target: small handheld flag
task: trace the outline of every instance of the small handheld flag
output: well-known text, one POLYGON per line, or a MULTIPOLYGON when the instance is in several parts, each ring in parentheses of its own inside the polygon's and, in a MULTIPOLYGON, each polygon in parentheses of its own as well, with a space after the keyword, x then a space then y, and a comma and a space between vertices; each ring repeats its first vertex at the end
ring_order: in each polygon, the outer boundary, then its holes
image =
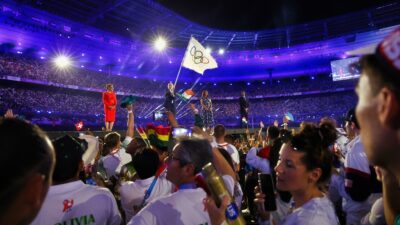
POLYGON ((138 133, 142 139, 146 144, 148 148, 151 148, 151 145, 149 140, 145 131, 142 127, 136 127, 136 129, 138 133))
POLYGON ((191 89, 189 89, 185 90, 181 95, 180 93, 176 94, 185 101, 189 101, 195 94, 191 89))

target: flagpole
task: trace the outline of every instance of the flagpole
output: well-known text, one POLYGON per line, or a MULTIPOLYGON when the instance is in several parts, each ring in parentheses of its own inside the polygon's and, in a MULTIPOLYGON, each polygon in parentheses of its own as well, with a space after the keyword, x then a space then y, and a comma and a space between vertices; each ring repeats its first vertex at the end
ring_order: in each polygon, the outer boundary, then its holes
MULTIPOLYGON (((176 79, 174 83, 174 88, 175 88, 179 77, 183 62, 183 59, 179 68, 178 73, 176 77, 176 79)), ((186 53, 185 54, 186 56, 186 53)))
MULTIPOLYGON (((183 62, 185 60, 188 49, 188 46, 185 50, 185 53, 180 65, 177 76, 176 75, 176 79, 174 83, 174 88, 175 88, 180 74, 183 62)), ((191 39, 192 39, 192 35, 189 41, 189 44, 191 39)))
MULTIPOLYGON (((143 138, 141 134, 142 132, 141 133, 136 125, 135 128, 140 137, 145 143, 148 148, 151 148, 151 144, 149 140, 148 141, 148 137, 147 139, 143 138)), ((144 132, 143 128, 141 127, 140 127, 143 132, 144 132)), ((146 136, 147 138, 147 133, 146 136)))

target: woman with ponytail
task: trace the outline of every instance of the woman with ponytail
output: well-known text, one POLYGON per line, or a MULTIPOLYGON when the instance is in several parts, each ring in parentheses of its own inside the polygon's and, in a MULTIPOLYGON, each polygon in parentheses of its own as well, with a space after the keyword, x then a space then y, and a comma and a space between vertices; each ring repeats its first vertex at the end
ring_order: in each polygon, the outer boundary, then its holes
POLYGON ((289 191, 292 195, 292 208, 283 215, 267 212, 263 209, 264 195, 258 191, 256 200, 260 217, 260 224, 269 224, 271 219, 278 224, 311 224, 322 225, 327 224, 331 225, 338 224, 333 205, 325 194, 324 188, 331 175, 332 163, 333 157, 329 148, 335 141, 337 136, 335 126, 327 120, 318 125, 307 123, 302 124, 300 131, 282 145, 280 152, 280 158, 275 169, 277 177, 276 188, 281 191, 289 191))

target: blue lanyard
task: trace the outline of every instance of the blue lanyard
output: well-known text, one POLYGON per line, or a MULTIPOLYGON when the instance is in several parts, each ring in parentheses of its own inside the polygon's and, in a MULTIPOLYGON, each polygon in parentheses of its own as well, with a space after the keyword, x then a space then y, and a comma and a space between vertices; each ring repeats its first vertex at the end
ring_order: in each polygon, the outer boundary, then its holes
POLYGON ((156 176, 155 176, 151 184, 147 190, 146 190, 143 200, 141 204, 141 208, 145 205, 145 201, 149 198, 152 191, 154 187, 158 177, 156 176))
POLYGON ((184 183, 186 184, 182 184, 179 186, 179 190, 188 189, 196 189, 197 187, 195 183, 184 183))

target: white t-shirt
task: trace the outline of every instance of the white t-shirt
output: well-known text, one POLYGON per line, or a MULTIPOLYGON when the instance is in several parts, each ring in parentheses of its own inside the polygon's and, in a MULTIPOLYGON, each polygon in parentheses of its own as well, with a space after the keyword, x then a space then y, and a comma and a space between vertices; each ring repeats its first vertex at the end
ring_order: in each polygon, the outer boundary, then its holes
MULTIPOLYGON (((294 210, 283 218, 278 225, 294 225, 292 224, 301 225, 338 225, 339 222, 336 216, 334 208, 332 204, 328 198, 326 196, 319 198, 313 198, 300 207, 294 210)), ((259 224, 271 224, 267 221, 266 222, 262 222, 259 224)))
POLYGON ((243 192, 239 183, 237 182, 235 183, 233 178, 229 175, 223 175, 222 178, 229 194, 233 197, 236 204, 239 210, 241 209, 241 205, 243 197, 243 192))
POLYGON ((236 165, 239 165, 240 163, 240 159, 238 151, 235 146, 234 146, 231 144, 224 142, 226 143, 221 143, 217 145, 217 146, 222 148, 226 150, 230 155, 233 161, 236 165))
POLYGON ((31 224, 33 225, 84 224, 90 224, 119 225, 121 222, 121 217, 114 197, 108 189, 87 185, 80 181, 76 181, 59 185, 51 186, 40 211, 35 219, 31 224))
POLYGON ((126 153, 126 149, 125 151, 126 146, 131 142, 132 138, 128 136, 127 135, 121 145, 121 147, 118 152, 114 154, 110 154, 100 159, 101 162, 100 162, 103 166, 105 170, 108 177, 111 177, 119 174, 122 166, 130 162, 131 162, 132 159, 130 154, 126 153))
POLYGON ((281 225, 289 225, 293 224, 302 225, 338 225, 339 222, 336 216, 334 208, 332 204, 328 198, 326 196, 319 198, 314 198, 310 200, 302 206, 296 209, 280 222, 281 225))
POLYGON ((371 174, 370 173, 369 163, 363 146, 360 139, 360 136, 358 136, 352 140, 348 145, 348 153, 347 151, 344 167, 347 168, 351 168, 362 172, 367 174, 371 174))
POLYGON ((118 168, 117 167, 118 174, 120 171, 122 166, 132 161, 132 158, 130 154, 126 153, 126 149, 127 147, 133 139, 132 137, 126 136, 121 144, 121 148, 119 152, 118 153, 121 160, 121 162, 118 168))
MULTIPOLYGON (((346 212, 346 223, 350 225, 355 225, 361 223, 361 219, 368 213, 371 208, 373 203, 380 197, 380 194, 371 194, 368 199, 362 202, 353 201, 349 195, 345 192, 341 191, 343 194, 343 201, 342 205, 343 207, 343 211, 346 212)), ((354 169, 366 174, 370 174, 369 163, 365 152, 359 136, 358 136, 348 143, 348 151, 346 156, 345 161, 344 167, 354 169)), ((344 186, 346 186, 346 182, 352 182, 344 179, 344 186)))
MULTIPOLYGON (((204 190, 200 188, 196 188, 194 189, 181 189, 176 192, 158 199, 150 202, 129 221, 128 225, 139 225, 143 224, 154 225, 167 225, 171 224, 178 225, 192 225, 211 224, 210 219, 205 207, 204 202, 207 196, 204 190)), ((232 196, 234 188, 234 179, 228 175, 221 176, 228 191, 232 196)))
MULTIPOLYGON (((153 176, 143 180, 137 180, 134 182, 129 181, 122 183, 119 189, 121 200, 121 204, 126 216, 126 221, 128 221, 140 210, 140 206, 144 198, 145 193, 153 181, 155 177, 153 176)), ((174 189, 174 185, 169 181, 165 177, 165 173, 160 175, 157 180, 153 188, 149 197, 146 201, 146 204, 151 201, 167 195, 171 193, 174 189)))
POLYGON ((280 224, 281 222, 290 212, 292 204, 292 201, 286 202, 285 202, 277 195, 275 199, 276 199, 276 203, 277 209, 276 211, 271 212, 271 219, 277 223, 275 224, 280 224))
POLYGON ((384 214, 384 205, 383 200, 382 198, 378 198, 380 199, 376 200, 371 209, 369 213, 361 220, 361 224, 364 225, 385 225, 386 223, 385 217, 384 214))
POLYGON ((200 188, 194 189, 183 189, 154 201, 151 202, 129 221, 128 225, 168 225, 172 224, 177 225, 190 225, 211 224, 210 219, 203 202, 206 197, 204 190, 200 188))

